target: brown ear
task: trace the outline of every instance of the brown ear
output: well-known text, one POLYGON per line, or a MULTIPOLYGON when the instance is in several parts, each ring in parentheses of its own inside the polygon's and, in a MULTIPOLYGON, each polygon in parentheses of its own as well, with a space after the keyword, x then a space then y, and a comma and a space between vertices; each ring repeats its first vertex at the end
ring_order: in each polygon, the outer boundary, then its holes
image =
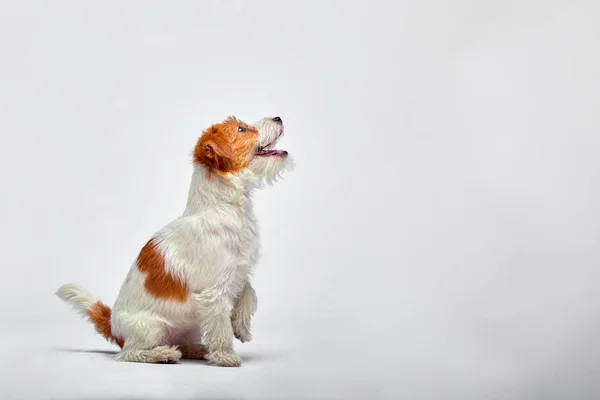
POLYGON ((216 141, 209 139, 202 144, 203 148, 202 150, 208 158, 216 158, 218 157, 223 158, 231 158, 233 155, 232 149, 226 145, 225 146, 216 141))
POLYGON ((218 170, 226 170, 230 159, 233 155, 233 152, 230 146, 221 144, 220 142, 213 139, 206 139, 198 142, 194 152, 194 157, 195 161, 201 163, 218 170))

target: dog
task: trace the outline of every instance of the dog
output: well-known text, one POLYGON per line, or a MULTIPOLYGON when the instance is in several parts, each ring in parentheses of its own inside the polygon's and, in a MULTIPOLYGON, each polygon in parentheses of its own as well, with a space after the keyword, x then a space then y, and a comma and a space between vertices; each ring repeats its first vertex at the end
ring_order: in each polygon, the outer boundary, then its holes
POLYGON ((257 309, 257 297, 249 279, 259 257, 259 233, 251 197, 253 190, 276 181, 283 171, 292 169, 293 163, 286 151, 273 149, 285 130, 281 118, 263 118, 250 126, 233 116, 205 130, 197 141, 193 154, 193 171, 186 207, 183 214, 154 234, 141 250, 122 285, 112 310, 84 288, 73 284, 62 285, 56 294, 93 323, 97 331, 122 349, 115 359, 122 361, 149 363, 177 363, 181 358, 206 359, 211 365, 237 367, 243 362, 233 349, 233 337, 243 342, 251 340, 251 318, 257 309))

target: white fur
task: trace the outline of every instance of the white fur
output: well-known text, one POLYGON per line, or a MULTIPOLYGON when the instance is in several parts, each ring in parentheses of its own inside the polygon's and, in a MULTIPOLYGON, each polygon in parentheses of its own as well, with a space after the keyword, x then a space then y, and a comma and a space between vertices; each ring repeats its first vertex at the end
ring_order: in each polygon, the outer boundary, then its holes
POLYGON ((75 310, 82 316, 87 316, 88 311, 94 303, 99 300, 86 289, 74 284, 68 284, 63 286, 55 293, 58 297, 72 305, 75 310))
MULTIPOLYGON (((181 355, 173 345, 183 346, 198 343, 203 335, 208 352, 206 358, 215 365, 240 366, 241 360, 232 349, 233 336, 243 341, 250 340, 250 319, 256 308, 256 296, 249 279, 259 257, 259 233, 251 198, 252 191, 266 182, 271 184, 282 171, 292 167, 291 158, 278 157, 255 157, 247 169, 224 177, 213 173, 208 178, 207 167, 195 163, 186 208, 183 215, 168 224, 152 236, 164 258, 166 270, 186 284, 191 292, 185 303, 159 300, 147 292, 144 287, 145 274, 139 270, 134 262, 114 304, 111 317, 112 335, 124 339, 125 344, 117 359, 125 361, 152 362, 170 362, 178 360, 181 355)), ((64 285, 57 294, 84 314, 96 300, 88 291, 74 285, 64 285)), ((254 123, 259 132, 257 146, 275 142, 281 136, 282 126, 268 117, 254 123)))

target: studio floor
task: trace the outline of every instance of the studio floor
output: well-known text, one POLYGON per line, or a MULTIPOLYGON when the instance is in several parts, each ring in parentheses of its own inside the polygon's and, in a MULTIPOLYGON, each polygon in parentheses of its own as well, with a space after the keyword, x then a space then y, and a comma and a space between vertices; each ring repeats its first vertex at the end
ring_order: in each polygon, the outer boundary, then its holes
MULTIPOLYGON (((74 318, 72 323, 17 324, 0 326, 0 339, 5 346, 0 378, 0 398, 4 400, 57 400, 160 399, 365 399, 466 400, 593 399, 597 390, 593 375, 593 365, 568 366, 566 362, 551 378, 548 373, 540 374, 540 368, 525 368, 523 363, 507 362, 512 358, 484 352, 482 347, 456 346, 447 341, 443 346, 422 334, 422 345, 391 340, 392 331, 388 337, 379 331, 380 342, 368 342, 365 335, 353 336, 351 330, 324 332, 259 325, 252 343, 236 344, 236 349, 244 361, 241 368, 212 367, 204 361, 183 360, 180 364, 166 365, 123 363, 113 361, 118 349, 95 333, 92 326, 74 318)), ((431 332, 436 338, 449 337, 441 332, 431 332)))
MULTIPOLYGON (((341 362, 335 351, 320 358, 315 357, 315 348, 304 350, 294 337, 260 337, 247 344, 236 344, 236 349, 244 361, 242 368, 223 368, 210 366, 204 361, 183 360, 179 365, 161 365, 121 363, 112 360, 119 349, 103 341, 89 324, 81 323, 65 326, 37 326, 1 327, 2 342, 6 346, 0 393, 1 399, 168 399, 321 399, 377 398, 382 396, 382 375, 376 379, 368 374, 369 368, 354 369, 351 362, 341 362)), ((373 370, 375 377, 379 371, 373 370)))

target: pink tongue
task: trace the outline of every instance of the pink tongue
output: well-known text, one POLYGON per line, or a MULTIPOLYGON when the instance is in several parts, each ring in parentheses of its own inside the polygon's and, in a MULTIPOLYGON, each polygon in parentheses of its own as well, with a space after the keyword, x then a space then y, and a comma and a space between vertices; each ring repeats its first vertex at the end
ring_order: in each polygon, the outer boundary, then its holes
POLYGON ((283 155, 285 152, 286 151, 277 150, 266 150, 268 151, 263 151, 259 154, 263 156, 279 155, 283 155))

